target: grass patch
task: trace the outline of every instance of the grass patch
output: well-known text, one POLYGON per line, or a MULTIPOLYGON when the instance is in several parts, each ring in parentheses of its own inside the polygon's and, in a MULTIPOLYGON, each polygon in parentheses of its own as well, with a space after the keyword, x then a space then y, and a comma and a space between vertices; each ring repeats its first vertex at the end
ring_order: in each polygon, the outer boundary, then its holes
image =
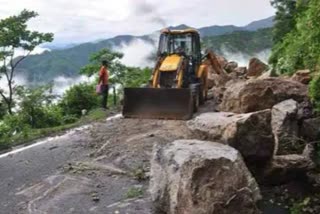
POLYGON ((140 187, 133 187, 129 188, 125 195, 126 200, 127 199, 136 198, 143 196, 144 193, 142 188, 140 187))
POLYGON ((95 122, 106 119, 106 117, 112 114, 111 111, 107 111, 100 109, 96 109, 91 111, 85 116, 83 116, 76 121, 76 122, 55 127, 46 128, 38 129, 29 129, 27 132, 19 133, 13 136, 9 139, 8 139, 6 143, 0 143, 0 151, 3 150, 7 150, 14 146, 17 146, 23 144, 30 143, 30 144, 39 139, 56 135, 77 127, 94 122, 95 122))
POLYGON ((144 181, 148 179, 147 172, 144 168, 143 166, 140 166, 132 170, 131 174, 134 179, 140 181, 144 181))

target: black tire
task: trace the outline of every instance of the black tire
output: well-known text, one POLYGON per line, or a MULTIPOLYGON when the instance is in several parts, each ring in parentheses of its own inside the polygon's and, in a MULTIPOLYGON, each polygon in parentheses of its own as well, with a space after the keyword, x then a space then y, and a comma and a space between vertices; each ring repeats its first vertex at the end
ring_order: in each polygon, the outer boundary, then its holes
POLYGON ((206 100, 205 97, 204 90, 203 89, 203 85, 200 86, 199 95, 199 104, 202 105, 204 104, 206 100))
POLYGON ((193 98, 193 111, 194 113, 198 112, 200 104, 200 100, 199 93, 197 93, 193 98))
POLYGON ((189 86, 192 91, 192 97, 193 101, 192 99, 193 105, 193 112, 197 112, 199 108, 200 104, 200 92, 201 94, 200 90, 201 86, 199 83, 195 83, 197 84, 192 84, 189 86))
POLYGON ((205 104, 205 100, 206 102, 207 100, 208 95, 206 90, 205 87, 205 81, 206 81, 205 77, 202 77, 200 83, 201 84, 200 87, 199 93, 200 105, 201 105, 205 104))

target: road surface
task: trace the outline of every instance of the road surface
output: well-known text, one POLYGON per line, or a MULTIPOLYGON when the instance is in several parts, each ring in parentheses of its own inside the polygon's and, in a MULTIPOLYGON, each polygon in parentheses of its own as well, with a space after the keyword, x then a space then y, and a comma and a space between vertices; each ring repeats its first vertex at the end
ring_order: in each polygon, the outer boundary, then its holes
POLYGON ((62 136, 46 139, 30 146, 17 149, 9 153, 0 155, 0 214, 66 214, 70 213, 83 214, 93 213, 142 214, 147 214, 151 213, 150 199, 147 190, 148 184, 147 180, 138 180, 134 172, 142 169, 146 178, 149 170, 149 161, 153 145, 157 143, 166 143, 178 139, 187 137, 187 130, 183 121, 132 120, 117 117, 109 120, 73 130, 62 136))

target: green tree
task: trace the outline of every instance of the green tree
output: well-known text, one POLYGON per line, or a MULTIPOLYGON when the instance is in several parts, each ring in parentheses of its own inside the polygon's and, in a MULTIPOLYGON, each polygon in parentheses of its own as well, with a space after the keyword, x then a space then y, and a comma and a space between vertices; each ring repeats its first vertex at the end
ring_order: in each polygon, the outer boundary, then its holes
POLYGON ((276 15, 274 20, 275 22, 273 33, 273 40, 275 43, 280 42, 283 40, 284 36, 288 33, 294 28, 296 23, 295 16, 297 12, 296 7, 297 0, 271 0, 271 4, 276 10, 276 15))
POLYGON ((282 73, 294 73, 298 69, 303 69, 307 68, 313 71, 319 70, 320 54, 320 18, 319 14, 320 8, 320 1, 316 0, 311 0, 307 1, 299 0, 297 4, 296 25, 290 32, 286 34, 282 41, 278 43, 274 46, 272 55, 270 60, 277 69, 282 73))
POLYGON ((34 88, 28 88, 20 86, 17 89, 17 94, 20 100, 19 105, 19 110, 17 114, 21 119, 23 123, 28 125, 32 128, 46 128, 61 125, 63 120, 62 119, 62 110, 56 105, 52 103, 57 97, 51 93, 51 86, 45 86, 34 88))
POLYGON ((25 58, 29 56, 32 51, 39 45, 45 42, 51 42, 53 39, 53 34, 49 33, 41 33, 36 31, 32 31, 28 30, 27 22, 38 15, 36 12, 32 11, 23 10, 19 15, 13 16, 0 20, 0 62, 3 64, 0 67, 0 78, 5 78, 8 86, 7 88, 0 88, 0 95, 3 101, 7 106, 8 113, 13 114, 12 110, 14 102, 14 97, 15 89, 16 85, 14 81, 14 76, 17 67, 25 58), (27 53, 25 55, 14 58, 15 54, 17 50, 23 50, 27 53))
POLYGON ((28 131, 30 130, 30 126, 29 126, 23 122, 21 117, 19 116, 21 115, 11 115, 7 114, 0 123, 0 150, 10 148, 10 144, 12 143, 12 137, 18 135, 27 135, 28 131))
POLYGON ((309 0, 272 0, 271 2, 272 6, 276 9, 275 24, 273 28, 273 38, 274 48, 272 49, 272 53, 269 62, 274 65, 278 63, 284 49, 283 45, 285 42, 287 35, 296 30, 297 24, 297 20, 300 14, 301 14, 306 10, 308 6, 309 0))
POLYGON ((80 73, 88 76, 92 76, 96 74, 100 69, 102 60, 103 61, 104 60, 108 61, 109 65, 109 70, 112 72, 111 75, 115 75, 119 73, 123 67, 123 66, 120 61, 123 56, 123 54, 121 53, 112 51, 108 49, 102 49, 96 53, 91 55, 89 61, 90 63, 82 68, 81 67, 80 73))
POLYGON ((320 75, 317 75, 312 81, 310 84, 310 95, 314 103, 315 103, 316 109, 317 112, 320 113, 320 75))
POLYGON ((151 77, 152 73, 152 69, 148 68, 143 68, 143 69, 135 67, 128 67, 127 66, 126 71, 124 78, 123 85, 126 87, 141 87, 147 84, 151 77))
POLYGON ((64 115, 74 115, 78 117, 82 115, 82 110, 86 110, 89 111, 99 106, 99 98, 97 94, 95 93, 93 84, 83 83, 76 85, 73 86, 65 92, 59 104, 59 105, 62 109, 64 115))
POLYGON ((5 104, 0 102, 0 120, 4 117, 6 113, 6 109, 5 104))
POLYGON ((147 84, 149 79, 151 75, 151 69, 148 68, 142 69, 135 67, 128 67, 121 63, 121 59, 124 55, 121 53, 112 51, 108 49, 102 49, 102 50, 94 54, 90 58, 90 64, 89 64, 81 69, 80 73, 90 76, 97 74, 100 68, 102 60, 108 60, 109 64, 108 68, 110 77, 109 78, 110 84, 116 85, 121 87, 122 90, 125 87, 137 87, 143 84, 147 84))

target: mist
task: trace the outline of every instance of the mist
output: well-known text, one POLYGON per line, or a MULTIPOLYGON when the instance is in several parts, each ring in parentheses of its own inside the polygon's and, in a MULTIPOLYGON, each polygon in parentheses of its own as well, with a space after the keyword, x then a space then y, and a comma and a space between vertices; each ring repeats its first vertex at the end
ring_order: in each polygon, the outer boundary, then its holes
POLYGON ((152 44, 148 42, 146 42, 141 39, 136 39, 134 40, 128 44, 124 44, 124 43, 118 47, 117 47, 113 49, 124 54, 124 56, 121 60, 121 62, 127 66, 140 67, 149 67, 153 66, 151 61, 147 59, 156 49, 155 45, 152 44))
POLYGON ((61 76, 57 77, 53 80, 53 84, 52 93, 55 95, 62 96, 64 92, 68 90, 71 87, 78 84, 83 83, 90 83, 94 81, 95 80, 95 76, 89 77, 82 75, 82 76, 70 78, 65 77, 61 76))
MULTIPOLYGON (((113 47, 113 50, 120 52, 124 54, 124 57, 120 61, 127 66, 140 67, 142 68, 147 67, 154 67, 154 62, 150 58, 151 55, 154 54, 157 49, 156 44, 158 44, 159 33, 156 33, 149 37, 154 41, 152 42, 147 42, 141 39, 135 39, 129 43, 123 43, 119 46, 113 47)), ((249 61, 252 57, 256 57, 263 61, 263 62, 267 63, 271 52, 271 50, 269 49, 250 55, 240 52, 236 52, 232 51, 225 47, 223 47, 221 51, 224 57, 229 61, 233 61, 237 62, 239 66, 248 66, 249 61)), ((60 96, 67 90, 72 86, 81 83, 89 82, 91 83, 95 81, 97 74, 89 78, 82 75, 83 76, 74 77, 70 78, 70 77, 59 76, 52 80, 53 86, 53 94, 60 96)), ((19 74, 15 76, 14 81, 16 85, 22 85, 26 86, 28 85, 25 77, 19 74)), ((4 76, 0 81, 0 87, 6 91, 8 87, 4 76)), ((49 51, 49 49, 43 48, 37 48, 32 54, 39 54, 45 51, 49 51)), ((17 54, 23 54, 21 51, 17 54)))
POLYGON ((268 60, 271 54, 271 49, 267 49, 256 53, 250 54, 251 55, 245 53, 232 51, 225 47, 224 48, 223 46, 221 51, 223 56, 230 62, 230 61, 234 61, 238 63, 238 65, 242 67, 247 66, 248 66, 250 59, 254 57, 259 59, 263 62, 267 64, 268 64, 268 60))

